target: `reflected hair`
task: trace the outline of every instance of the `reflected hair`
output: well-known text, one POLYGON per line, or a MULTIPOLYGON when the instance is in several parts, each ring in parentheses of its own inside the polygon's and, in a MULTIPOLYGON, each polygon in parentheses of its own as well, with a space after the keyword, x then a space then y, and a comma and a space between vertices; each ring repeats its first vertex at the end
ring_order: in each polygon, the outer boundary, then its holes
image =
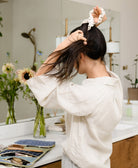
MULTIPOLYGON (((57 69, 57 71, 53 73, 49 73, 52 70, 49 70, 48 74, 50 76, 55 76, 60 82, 64 82, 62 81, 70 79, 73 77, 78 73, 80 56, 81 54, 82 53, 90 58, 94 60, 101 59, 101 61, 104 61, 104 56, 106 52, 106 42, 104 36, 100 30, 95 26, 93 26, 88 32, 88 23, 85 23, 78 27, 73 30, 70 34, 76 31, 76 30, 80 30, 83 31, 84 35, 84 36, 87 40, 87 44, 86 46, 83 42, 83 40, 79 40, 72 43, 72 44, 61 50, 56 51, 50 54, 52 60, 54 57, 58 57, 57 58, 56 62, 52 63, 52 65, 51 63, 52 69, 56 67, 57 69), (75 64, 75 69, 74 67, 75 64)), ((44 67, 51 64, 45 64, 44 64, 43 68, 44 67)))

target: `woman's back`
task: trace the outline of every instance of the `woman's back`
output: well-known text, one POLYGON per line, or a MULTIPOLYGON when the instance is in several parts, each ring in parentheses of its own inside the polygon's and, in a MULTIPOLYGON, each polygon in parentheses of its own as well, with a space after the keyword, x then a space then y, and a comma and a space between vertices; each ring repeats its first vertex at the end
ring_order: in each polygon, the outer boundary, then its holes
MULTIPOLYGON (((110 168, 110 161, 109 159, 111 155, 112 151, 112 132, 117 123, 120 121, 122 114, 122 104, 118 103, 122 101, 122 88, 119 80, 116 75, 116 77, 105 77, 94 79, 86 79, 82 85, 87 89, 83 89, 84 93, 80 90, 83 97, 80 103, 83 103, 86 111, 89 111, 89 114, 80 116, 73 115, 68 112, 66 114, 67 136, 67 139, 63 145, 65 152, 72 161, 80 167, 84 168, 110 168)), ((82 108, 78 102, 77 106, 82 108)))

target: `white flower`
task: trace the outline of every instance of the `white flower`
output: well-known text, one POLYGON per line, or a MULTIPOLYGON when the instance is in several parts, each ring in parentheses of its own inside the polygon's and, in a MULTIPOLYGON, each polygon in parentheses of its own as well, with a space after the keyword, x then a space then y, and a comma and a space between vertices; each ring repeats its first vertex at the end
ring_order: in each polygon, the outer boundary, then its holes
POLYGON ((15 69, 14 65, 11 63, 7 63, 2 66, 2 71, 7 74, 11 72, 15 69))

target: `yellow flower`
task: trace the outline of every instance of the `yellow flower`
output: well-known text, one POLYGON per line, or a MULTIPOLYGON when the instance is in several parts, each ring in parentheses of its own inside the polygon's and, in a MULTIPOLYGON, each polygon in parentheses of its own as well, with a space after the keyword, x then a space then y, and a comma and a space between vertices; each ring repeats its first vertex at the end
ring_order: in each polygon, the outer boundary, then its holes
POLYGON ((15 68, 13 64, 11 63, 7 63, 2 66, 2 71, 7 74, 14 70, 15 68))
POLYGON ((20 70, 17 71, 18 77, 20 82, 24 84, 27 84, 26 81, 31 78, 35 75, 35 72, 28 68, 24 68, 26 69, 20 70))

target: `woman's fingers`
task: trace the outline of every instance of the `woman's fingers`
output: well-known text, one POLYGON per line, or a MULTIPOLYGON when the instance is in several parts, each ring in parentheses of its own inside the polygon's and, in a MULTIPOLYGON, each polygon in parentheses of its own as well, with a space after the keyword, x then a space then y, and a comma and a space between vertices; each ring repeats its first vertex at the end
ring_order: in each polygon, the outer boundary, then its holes
POLYGON ((101 10, 99 11, 100 8, 97 6, 94 8, 93 14, 92 12, 93 19, 94 17, 94 22, 97 23, 98 21, 101 10))
POLYGON ((101 10, 97 5, 94 9, 94 12, 92 14, 93 17, 99 17, 99 15, 100 15, 102 11, 101 10))
POLYGON ((84 33, 80 30, 77 31, 78 35, 77 36, 77 40, 81 40, 86 41, 88 40, 84 37, 84 33))
POLYGON ((94 9, 94 13, 98 16, 99 15, 96 7, 94 9))
POLYGON ((96 5, 96 10, 99 16, 102 12, 101 9, 97 6, 96 5))
POLYGON ((78 30, 74 32, 68 37, 71 42, 74 42, 79 40, 83 40, 85 45, 86 43, 87 45, 87 40, 84 36, 84 35, 83 31, 79 30, 78 30))
POLYGON ((105 16, 104 14, 103 21, 103 23, 106 19, 107 20, 106 14, 105 16))
POLYGON ((87 39, 83 36, 81 35, 82 34, 78 35, 78 40, 83 40, 85 45, 87 44, 87 39))
POLYGON ((83 36, 83 31, 79 30, 78 30, 74 33, 82 34, 83 36))
POLYGON ((94 13, 92 13, 93 18, 94 17, 96 17, 98 16, 94 13))
MULTIPOLYGON (((97 23, 98 23, 99 17, 102 13, 101 7, 100 9, 97 5, 96 7, 94 7, 92 15, 94 19, 94 22, 97 23)), ((103 22, 107 19, 106 15, 104 15, 102 19, 102 23, 103 22)))
POLYGON ((88 40, 84 37, 81 37, 81 35, 78 39, 78 40, 82 40, 86 41, 88 40))

